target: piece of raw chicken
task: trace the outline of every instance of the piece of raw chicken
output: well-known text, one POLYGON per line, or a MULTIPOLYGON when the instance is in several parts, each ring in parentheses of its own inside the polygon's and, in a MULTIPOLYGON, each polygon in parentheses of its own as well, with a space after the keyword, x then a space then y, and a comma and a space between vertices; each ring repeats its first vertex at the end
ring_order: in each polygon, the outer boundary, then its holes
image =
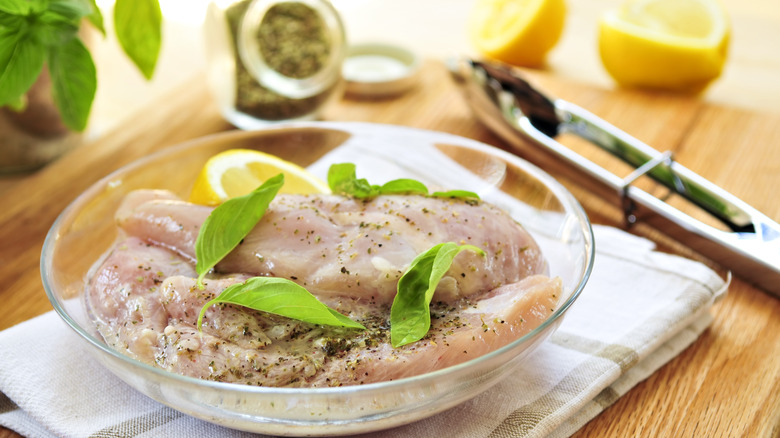
POLYGON ((392 380, 424 373, 469 360, 506 345, 532 330, 553 313, 561 294, 561 281, 547 277, 546 261, 530 235, 505 212, 485 202, 417 196, 380 196, 367 201, 332 195, 278 195, 258 225, 231 254, 218 264, 202 290, 195 286, 194 246, 199 229, 212 208, 186 203, 167 191, 138 191, 130 194, 115 215, 123 237, 99 265, 88 283, 87 305, 107 343, 139 360, 182 374, 212 380, 267 386, 337 386, 392 380), (416 256, 436 244, 449 241, 483 248, 486 258, 470 251, 460 252, 438 286, 431 305, 432 325, 425 339, 394 349, 389 342, 389 312, 398 279, 416 256), (296 281, 329 306, 365 325, 366 330, 319 326, 232 305, 211 306, 206 313, 202 334, 194 326, 202 306, 230 285, 254 276, 277 276, 296 281))

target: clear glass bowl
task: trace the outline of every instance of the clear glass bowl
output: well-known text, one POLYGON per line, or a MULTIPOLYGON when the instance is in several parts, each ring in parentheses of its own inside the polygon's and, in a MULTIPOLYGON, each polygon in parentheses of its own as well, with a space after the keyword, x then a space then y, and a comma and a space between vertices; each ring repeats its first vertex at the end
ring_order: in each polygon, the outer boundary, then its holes
POLYGON ((582 291, 592 268, 594 252, 592 231, 588 218, 571 194, 546 173, 517 157, 475 141, 448 134, 387 125, 328 122, 287 123, 257 131, 236 131, 197 139, 144 158, 113 173, 94 184, 65 209, 52 227, 44 244, 41 263, 43 284, 56 312, 84 339, 95 358, 113 373, 139 391, 160 402, 189 415, 235 429, 279 435, 335 435, 368 432, 393 427, 428 417, 465 401, 486 390, 522 364, 524 359, 560 325, 563 316, 582 291), (471 186, 455 188, 477 191, 485 199, 507 207, 539 242, 549 261, 550 275, 562 277, 565 292, 558 310, 538 328, 505 347, 459 365, 418 376, 390 382, 332 388, 300 389, 257 387, 201 380, 173 374, 134 360, 108 347, 97 333, 87 315, 83 304, 84 282, 91 265, 114 243, 118 233, 112 217, 123 196, 136 188, 167 188, 186 198, 202 165, 214 154, 230 148, 250 148, 272 153, 321 173, 330 158, 359 155, 358 175, 371 175, 373 170, 419 179, 434 187, 431 174, 449 174, 455 168, 461 181, 471 186))

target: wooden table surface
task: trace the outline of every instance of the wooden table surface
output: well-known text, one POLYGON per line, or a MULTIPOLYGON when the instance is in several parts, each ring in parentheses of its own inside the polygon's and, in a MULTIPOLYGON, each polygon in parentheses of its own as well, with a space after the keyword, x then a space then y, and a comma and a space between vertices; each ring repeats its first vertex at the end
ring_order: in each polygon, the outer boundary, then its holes
MULTIPOLYGON (((692 346, 637 386, 579 431, 576 437, 679 436, 780 437, 780 301, 750 285, 748 279, 734 278, 727 296, 713 307, 714 322, 692 346)), ((0 300, 4 306, 0 318, 0 331, 51 309, 42 289, 38 262, 44 235, 60 211, 80 192, 110 171, 143 155, 194 137, 231 129, 221 118, 205 86, 203 75, 194 75, 127 117, 123 124, 32 175, 0 180, 0 300)), ((554 69, 527 72, 532 81, 553 95, 569 100, 591 111, 660 150, 672 150, 679 162, 750 203, 776 221, 780 221, 780 204, 776 195, 780 182, 780 94, 768 95, 777 102, 777 112, 764 102, 753 110, 745 109, 738 95, 731 106, 727 93, 716 99, 622 90, 593 81, 581 82, 554 69)), ((475 120, 441 63, 431 60, 426 62, 414 90, 398 98, 374 101, 342 99, 332 102, 323 117, 328 120, 380 122, 450 132, 506 149, 510 148, 475 120)), ((622 225, 621 210, 588 192, 565 170, 547 169, 575 194, 595 223, 622 225)), ((664 237, 663 233, 640 225, 632 231, 656 239, 664 250, 701 260, 725 276, 727 271, 664 237)), ((765 82, 780 83, 780 63, 776 57, 764 71, 773 72, 765 82)), ((0 428, 0 438, 19 436, 13 432, 0 428)), ((768 18, 780 24, 780 16, 774 8, 768 18)), ((535 162, 536 156, 522 156, 535 162)))

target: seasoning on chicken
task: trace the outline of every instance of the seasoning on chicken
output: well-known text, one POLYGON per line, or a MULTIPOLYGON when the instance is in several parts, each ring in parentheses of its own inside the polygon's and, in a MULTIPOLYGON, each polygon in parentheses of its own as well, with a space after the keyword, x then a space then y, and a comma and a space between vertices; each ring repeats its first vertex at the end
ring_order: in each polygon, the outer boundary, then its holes
POLYGON ((483 201, 398 195, 362 200, 333 195, 278 195, 260 222, 236 249, 215 267, 202 290, 195 286, 194 247, 197 231, 212 209, 182 201, 166 191, 141 191, 130 194, 116 215, 123 237, 96 269, 88 284, 87 304, 106 342, 124 353, 167 370, 199 378, 266 386, 338 386, 392 380, 421 374, 473 359, 522 337, 551 315, 558 303, 562 288, 560 279, 548 277, 545 259, 531 236, 507 213, 483 201), (395 349, 390 344, 389 313, 399 279, 416 255, 439 243, 449 241, 477 246, 486 252, 485 258, 470 251, 460 252, 436 289, 431 307, 431 328, 424 339, 395 349), (319 326, 233 305, 210 306, 201 334, 194 324, 203 305, 230 285, 254 276, 281 276, 302 285, 325 304, 366 326, 366 330, 319 326))

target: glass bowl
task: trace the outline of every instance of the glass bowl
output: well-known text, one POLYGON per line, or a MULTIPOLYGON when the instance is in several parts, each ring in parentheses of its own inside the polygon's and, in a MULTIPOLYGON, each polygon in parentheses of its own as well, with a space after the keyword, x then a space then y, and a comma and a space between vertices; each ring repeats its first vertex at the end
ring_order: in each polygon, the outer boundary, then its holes
POLYGON ((278 435, 340 435, 376 431, 423 419, 463 402, 483 392, 523 364, 524 359, 559 326, 564 315, 584 288, 593 264, 594 251, 591 225, 581 207, 568 191, 540 169, 515 156, 475 141, 444 133, 378 124, 335 122, 302 122, 282 124, 256 131, 236 131, 205 137, 172 147, 128 165, 95 183, 64 210, 52 227, 43 246, 41 265, 44 288, 55 310, 87 344, 97 361, 141 393, 186 414, 234 429, 278 435), (83 298, 85 279, 92 265, 112 246, 118 233, 112 216, 125 194, 137 188, 169 189, 186 198, 201 167, 214 154, 230 148, 251 148, 271 153, 309 168, 322 177, 331 162, 349 160, 357 163, 358 176, 367 175, 372 182, 381 183, 379 175, 417 178, 433 189, 456 181, 457 185, 446 187, 476 191, 481 197, 508 210, 536 238, 549 262, 550 275, 563 279, 563 296, 557 310, 536 329, 505 347, 464 363, 419 376, 388 382, 330 388, 272 388, 208 381, 177 375, 131 359, 107 346, 86 314, 83 298))

